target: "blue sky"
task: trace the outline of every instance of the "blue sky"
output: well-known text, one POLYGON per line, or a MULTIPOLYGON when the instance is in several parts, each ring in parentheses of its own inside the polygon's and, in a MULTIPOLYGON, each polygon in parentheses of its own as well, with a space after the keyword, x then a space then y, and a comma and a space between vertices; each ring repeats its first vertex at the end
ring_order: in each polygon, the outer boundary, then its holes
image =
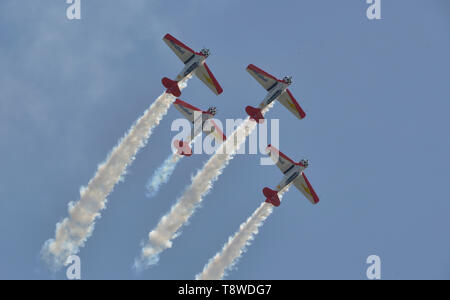
MULTIPOLYGON (((450 279, 450 241, 448 237, 450 202, 448 187, 450 176, 449 101, 450 3, 446 1, 382 0, 382 20, 368 21, 365 11, 368 5, 363 0, 347 1, 217 1, 82 1, 82 21, 66 20, 65 1, 4 0, 0 5, 0 278, 35 279, 65 278, 65 272, 51 274, 38 257, 42 244, 54 235, 55 224, 67 215, 67 203, 79 198, 79 188, 87 183, 107 154, 131 125, 162 91, 161 76, 175 77, 183 65, 161 40, 165 33, 171 33, 195 49, 207 46, 212 52, 208 64, 225 90, 218 98, 197 79, 190 81, 181 98, 201 108, 217 105, 220 118, 243 118, 245 105, 257 105, 266 94, 244 69, 250 62, 277 76, 292 75, 294 80, 291 90, 308 116, 300 122, 279 104, 267 116, 280 119, 280 149, 295 160, 308 157, 311 165, 306 172, 322 201, 314 207, 296 190, 292 188, 272 215, 228 279, 365 279, 368 255, 380 255, 383 279, 450 279)), ((279 183, 282 174, 273 166, 260 166, 258 155, 239 155, 232 161, 172 248, 162 254, 158 265, 137 276, 130 267, 140 251, 140 243, 181 194, 195 172, 209 158, 205 154, 182 160, 168 185, 163 186, 159 195, 151 199, 145 198, 145 183, 168 154, 173 133, 170 129, 171 122, 181 115, 172 107, 129 170, 124 182, 117 185, 98 221, 94 233, 80 253, 83 279, 192 279, 263 200, 261 188, 279 183)))

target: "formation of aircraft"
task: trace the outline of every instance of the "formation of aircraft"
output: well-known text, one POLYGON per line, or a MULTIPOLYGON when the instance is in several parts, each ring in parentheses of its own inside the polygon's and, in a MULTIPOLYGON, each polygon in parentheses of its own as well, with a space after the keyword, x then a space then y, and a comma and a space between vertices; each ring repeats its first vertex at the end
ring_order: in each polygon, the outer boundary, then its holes
POLYGON ((200 52, 196 52, 169 34, 166 34, 163 39, 167 44, 185 65, 181 72, 178 75, 174 81, 166 77, 162 78, 162 84, 167 88, 167 92, 170 93, 176 97, 180 97, 181 92, 177 83, 191 74, 194 74, 217 95, 221 94, 224 91, 205 62, 210 54, 209 49, 201 49, 200 52))
POLYGON ((174 143, 175 148, 177 148, 179 155, 190 156, 192 155, 192 151, 190 147, 190 143, 200 134, 203 132, 207 135, 213 135, 217 142, 223 143, 226 139, 225 135, 216 123, 214 122, 213 117, 216 115, 217 111, 216 107, 210 107, 207 111, 203 111, 177 98, 174 104, 175 108, 182 113, 185 118, 193 124, 192 128, 191 135, 187 137, 182 140, 175 140, 174 143))
POLYGON ((266 96, 257 109, 256 107, 248 106, 245 109, 250 118, 260 123, 264 118, 262 115, 261 111, 271 103, 276 100, 277 100, 298 118, 303 119, 306 115, 288 88, 292 83, 292 77, 287 76, 280 80, 252 64, 247 67, 247 70, 268 92, 266 96))
POLYGON ((283 174, 284 176, 281 182, 277 186, 275 191, 267 187, 263 188, 263 193, 266 198, 266 202, 278 207, 280 204, 280 200, 278 196, 279 192, 292 184, 303 193, 303 194, 312 204, 316 204, 320 201, 318 197, 305 174, 304 171, 308 166, 308 160, 301 160, 297 163, 288 157, 272 145, 267 146, 268 153, 277 166, 283 174))
MULTIPOLYGON (((185 65, 174 81, 164 76, 161 83, 167 88, 166 92, 178 97, 182 94, 177 83, 193 73, 217 95, 221 94, 223 90, 205 62, 210 53, 207 48, 196 52, 169 34, 166 34, 163 39, 185 65)), ((276 99, 299 119, 303 119, 306 115, 288 88, 292 83, 292 77, 286 76, 281 80, 250 63, 246 69, 267 91, 267 95, 258 107, 247 106, 245 110, 251 119, 259 123, 263 122, 264 118, 261 112, 276 99)), ((319 199, 304 172, 308 165, 308 160, 300 160, 298 164, 270 144, 267 148, 268 153, 284 175, 283 179, 275 189, 264 188, 263 193, 266 198, 265 202, 269 203, 276 207, 280 206, 279 192, 292 184, 313 204, 317 204, 319 199)), ((194 125, 190 137, 175 141, 174 145, 180 155, 189 156, 193 154, 190 145, 197 135, 203 132, 207 135, 213 134, 216 141, 224 142, 226 137, 213 119, 217 111, 215 107, 210 107, 207 111, 203 111, 177 98, 174 103, 175 107, 194 125)))

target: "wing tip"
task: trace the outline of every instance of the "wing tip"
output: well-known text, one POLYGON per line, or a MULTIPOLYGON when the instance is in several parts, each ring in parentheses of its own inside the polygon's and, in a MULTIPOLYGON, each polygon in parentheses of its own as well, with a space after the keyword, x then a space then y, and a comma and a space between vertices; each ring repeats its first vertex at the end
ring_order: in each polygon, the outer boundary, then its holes
POLYGON ((183 107, 197 111, 203 112, 203 111, 196 107, 178 98, 174 101, 174 104, 183 106, 183 107))
POLYGON ((251 71, 249 70, 256 72, 261 73, 265 74, 263 73, 267 73, 266 72, 255 65, 253 64, 249 64, 246 69, 247 71, 251 71))
POLYGON ((311 193, 312 198, 313 196, 314 205, 319 203, 320 200, 317 194, 312 186, 309 181, 304 172, 302 172, 302 176, 304 179, 311 193))
POLYGON ((306 114, 297 101, 289 89, 286 89, 286 91, 294 104, 298 113, 299 113, 299 118, 300 120, 305 118, 306 116, 306 114))
POLYGON ((223 89, 206 63, 203 63, 204 66, 207 72, 210 77, 215 89, 216 95, 220 95, 223 91, 223 89))
POLYGON ((299 115, 298 119, 302 120, 306 117, 306 113, 302 110, 300 110, 302 109, 298 110, 299 115))
POLYGON ((251 71, 262 74, 262 75, 267 77, 271 79, 279 82, 283 81, 281 80, 280 80, 274 76, 270 74, 258 67, 252 64, 249 64, 247 67, 247 71, 251 71))
POLYGON ((272 155, 271 150, 272 150, 277 153, 275 155, 281 156, 284 159, 295 165, 299 165, 299 163, 294 162, 292 159, 282 152, 277 148, 273 146, 271 144, 267 146, 266 150, 270 150, 268 152, 268 154, 272 155))

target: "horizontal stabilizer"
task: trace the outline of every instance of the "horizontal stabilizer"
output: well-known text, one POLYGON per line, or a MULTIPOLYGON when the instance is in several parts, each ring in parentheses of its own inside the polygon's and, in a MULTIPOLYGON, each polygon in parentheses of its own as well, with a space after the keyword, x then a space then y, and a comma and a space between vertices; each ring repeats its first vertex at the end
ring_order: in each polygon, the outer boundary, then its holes
POLYGON ((278 195, 277 191, 275 191, 267 187, 263 189, 263 193, 266 198, 265 202, 270 203, 274 206, 276 207, 280 206, 281 202, 278 196, 278 195))
POLYGON ((261 112, 261 109, 250 106, 247 106, 245 109, 246 113, 250 116, 251 119, 259 123, 263 123, 264 122, 264 118, 261 112))
POLYGON ((192 155, 192 151, 189 145, 189 143, 178 140, 175 140, 174 143, 174 147, 179 151, 177 152, 179 155, 188 156, 188 157, 192 155))
POLYGON ((169 93, 176 97, 179 97, 181 94, 181 90, 179 89, 178 82, 176 81, 174 81, 166 77, 165 76, 162 80, 162 82, 163 86, 167 88, 166 93, 169 93))

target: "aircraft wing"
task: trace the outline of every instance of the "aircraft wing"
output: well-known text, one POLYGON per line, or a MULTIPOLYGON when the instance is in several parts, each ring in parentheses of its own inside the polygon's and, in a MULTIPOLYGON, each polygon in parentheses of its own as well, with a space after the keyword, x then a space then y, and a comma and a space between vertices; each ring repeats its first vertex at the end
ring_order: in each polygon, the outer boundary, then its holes
POLYGON ((163 39, 166 43, 180 59, 184 64, 185 64, 194 57, 195 57, 196 53, 196 52, 181 42, 171 35, 170 34, 166 34, 163 39))
POLYGON ((286 89, 286 90, 278 99, 281 103, 284 106, 296 116, 297 118, 302 119, 306 116, 305 112, 302 109, 289 90, 290 89, 286 89))
POLYGON ((206 63, 202 63, 204 64, 199 65, 195 73, 198 78, 205 84, 217 95, 221 94, 223 91, 222 87, 220 85, 209 68, 206 63))
POLYGON ((294 186, 303 193, 306 198, 313 204, 317 204, 319 201, 319 199, 317 195, 306 176, 303 171, 293 182, 294 186))
POLYGON ((252 64, 251 64, 247 67, 247 71, 268 91, 279 81, 278 79, 262 70, 252 64))
POLYGON ((281 171, 284 174, 288 172, 291 169, 297 164, 284 154, 272 145, 269 145, 267 148, 268 153, 281 171))
POLYGON ((179 99, 175 99, 177 100, 173 103, 176 109, 182 113, 186 119, 193 123, 195 119, 194 118, 194 112, 197 111, 200 113, 203 113, 203 111, 179 99))
POLYGON ((217 142, 223 143, 226 139, 226 137, 225 135, 219 126, 211 119, 210 119, 207 121, 211 123, 203 127, 203 131, 207 134, 212 134, 217 142), (205 130, 209 128, 208 127, 212 129, 210 130, 205 130))

